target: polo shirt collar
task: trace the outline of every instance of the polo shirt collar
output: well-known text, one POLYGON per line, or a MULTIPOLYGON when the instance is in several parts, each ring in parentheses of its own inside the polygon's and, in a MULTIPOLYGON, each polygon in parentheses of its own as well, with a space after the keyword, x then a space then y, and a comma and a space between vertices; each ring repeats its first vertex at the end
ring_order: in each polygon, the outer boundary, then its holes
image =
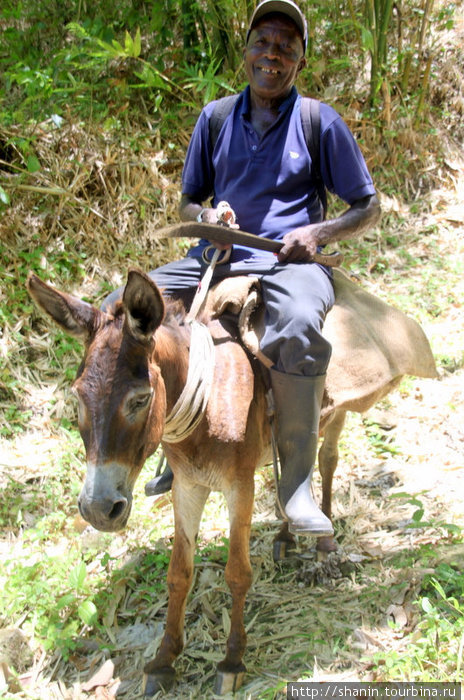
MULTIPOLYGON (((283 101, 279 107, 279 113, 282 115, 293 106, 298 96, 298 93, 294 85, 291 90, 287 98, 283 101)), ((249 84, 245 89, 243 93, 243 101, 241 111, 241 115, 244 117, 249 117, 251 110, 251 104, 250 89, 249 84)))

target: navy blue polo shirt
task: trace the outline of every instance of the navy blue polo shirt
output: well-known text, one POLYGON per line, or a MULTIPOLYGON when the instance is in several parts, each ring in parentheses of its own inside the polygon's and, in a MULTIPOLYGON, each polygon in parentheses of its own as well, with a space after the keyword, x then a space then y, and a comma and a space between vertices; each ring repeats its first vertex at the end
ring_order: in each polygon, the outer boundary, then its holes
MULTIPOLYGON (((225 120, 212 153, 210 144, 209 121, 216 102, 210 103, 203 109, 195 126, 187 152, 182 177, 182 192, 203 203, 212 195, 212 207, 222 200, 228 201, 237 216, 237 222, 241 229, 263 237, 280 239, 292 229, 322 220, 322 210, 312 174, 311 159, 305 142, 300 113, 301 98, 294 87, 279 109, 279 117, 260 138, 250 123, 250 92, 248 86, 240 95, 232 111, 225 120)), ((352 134, 338 113, 327 104, 321 103, 320 111, 321 127, 320 143, 321 153, 321 174, 327 189, 349 204, 356 200, 376 193, 364 159, 352 134)), ((234 245, 233 261, 269 258, 275 260, 272 253, 234 245)), ((188 255, 200 256, 208 242, 202 239, 199 244, 190 250, 188 255)))

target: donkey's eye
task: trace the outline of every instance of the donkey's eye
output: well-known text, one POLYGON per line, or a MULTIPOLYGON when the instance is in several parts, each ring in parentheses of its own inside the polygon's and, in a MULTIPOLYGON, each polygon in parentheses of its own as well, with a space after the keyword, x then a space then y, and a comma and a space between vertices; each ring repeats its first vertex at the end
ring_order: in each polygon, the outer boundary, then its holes
POLYGON ((125 407, 127 415, 133 415, 141 411, 146 408, 149 404, 153 395, 151 389, 149 392, 137 393, 132 395, 127 398, 125 407))

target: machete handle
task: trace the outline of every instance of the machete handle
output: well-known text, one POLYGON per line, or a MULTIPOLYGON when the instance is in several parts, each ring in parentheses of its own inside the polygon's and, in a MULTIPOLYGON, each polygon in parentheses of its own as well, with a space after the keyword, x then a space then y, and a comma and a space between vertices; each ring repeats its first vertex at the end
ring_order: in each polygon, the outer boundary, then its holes
POLYGON ((340 252, 334 252, 329 254, 321 253, 316 253, 314 257, 314 262, 327 266, 334 267, 338 267, 342 264, 344 257, 340 252))

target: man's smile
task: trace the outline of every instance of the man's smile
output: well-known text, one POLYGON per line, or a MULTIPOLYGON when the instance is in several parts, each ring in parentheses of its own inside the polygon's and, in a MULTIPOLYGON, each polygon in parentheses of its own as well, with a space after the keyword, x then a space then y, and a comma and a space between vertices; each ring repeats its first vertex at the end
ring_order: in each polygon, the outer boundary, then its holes
POLYGON ((279 75, 280 71, 277 69, 259 65, 258 64, 257 69, 266 74, 273 75, 279 75))

